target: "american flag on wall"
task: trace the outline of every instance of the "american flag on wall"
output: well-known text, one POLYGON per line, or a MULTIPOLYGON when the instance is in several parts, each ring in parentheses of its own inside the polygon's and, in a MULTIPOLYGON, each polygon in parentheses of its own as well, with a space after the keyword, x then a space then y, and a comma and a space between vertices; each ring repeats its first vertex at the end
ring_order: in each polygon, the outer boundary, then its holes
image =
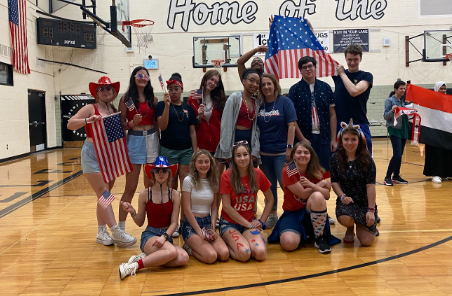
POLYGON ((25 74, 30 74, 30 71, 28 59, 27 34, 26 0, 8 0, 8 6, 9 24, 11 36, 12 52, 12 65, 15 70, 20 73, 25 74))
POLYGON ((324 77, 337 75, 336 68, 338 64, 324 49, 321 45, 305 20, 300 18, 286 17, 275 15, 270 29, 268 43, 268 51, 266 55, 264 65, 266 73, 274 74, 278 79, 289 78, 302 78, 298 68, 298 60, 305 56, 312 56, 317 62, 316 72, 316 77, 324 77))
POLYGON ((93 136, 93 140, 96 151, 96 153, 100 168, 105 183, 107 183, 122 175, 132 171, 132 166, 128 154, 125 137, 125 134, 121 123, 120 112, 113 114, 102 118, 102 119, 92 123, 93 136))

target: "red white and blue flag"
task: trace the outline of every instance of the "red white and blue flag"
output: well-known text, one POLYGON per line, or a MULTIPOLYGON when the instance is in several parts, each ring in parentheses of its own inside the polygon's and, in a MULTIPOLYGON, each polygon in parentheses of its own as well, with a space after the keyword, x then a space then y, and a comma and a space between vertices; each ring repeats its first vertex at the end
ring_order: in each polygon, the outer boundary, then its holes
POLYGON ((107 183, 122 175, 132 171, 132 166, 128 154, 126 143, 125 134, 121 123, 120 112, 113 114, 102 118, 102 119, 92 123, 93 140, 102 176, 106 184, 107 183))
POLYGON ((135 105, 130 97, 125 103, 129 111, 131 111, 136 110, 135 105))
POLYGON ((12 65, 15 70, 20 73, 25 74, 30 74, 28 58, 27 33, 26 0, 8 0, 8 11, 10 32, 11 36, 12 52, 12 65))
POLYGON ((107 189, 98 199, 98 204, 102 206, 104 209, 108 207, 113 201, 115 198, 114 194, 113 196, 107 189))
POLYGON ((290 177, 297 174, 298 173, 300 172, 298 170, 295 163, 293 162, 292 162, 290 163, 286 166, 286 170, 288 177, 290 177))
POLYGON ((423 88, 412 84, 408 84, 406 92, 406 100, 414 103, 418 113, 422 118, 422 123, 420 123, 420 129, 419 142, 428 145, 450 150, 452 150, 452 97, 449 95, 423 88))
POLYGON ((286 17, 275 15, 270 29, 268 43, 268 51, 266 55, 264 65, 266 73, 274 74, 278 79, 291 78, 302 78, 298 66, 298 60, 306 55, 312 57, 317 61, 316 73, 316 77, 320 77, 333 76, 337 75, 336 67, 339 63, 332 58, 324 49, 321 45, 305 20, 300 18, 286 17))
POLYGON ((161 87, 164 92, 165 90, 164 84, 161 73, 158 77, 159 82, 161 87))

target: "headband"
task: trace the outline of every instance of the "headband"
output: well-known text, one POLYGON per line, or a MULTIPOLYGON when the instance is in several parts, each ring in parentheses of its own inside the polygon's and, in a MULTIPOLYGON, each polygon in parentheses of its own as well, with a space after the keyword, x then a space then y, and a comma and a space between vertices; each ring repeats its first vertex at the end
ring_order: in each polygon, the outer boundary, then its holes
POLYGON ((171 80, 166 81, 168 87, 169 86, 172 84, 175 84, 181 87, 182 89, 183 87, 183 86, 182 82, 179 81, 175 79, 171 80))

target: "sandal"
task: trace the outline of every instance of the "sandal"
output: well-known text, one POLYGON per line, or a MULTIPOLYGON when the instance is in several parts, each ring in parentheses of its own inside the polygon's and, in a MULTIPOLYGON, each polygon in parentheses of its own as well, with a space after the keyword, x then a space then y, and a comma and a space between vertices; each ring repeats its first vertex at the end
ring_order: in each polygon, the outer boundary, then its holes
POLYGON ((355 234, 353 233, 354 234, 349 235, 351 234, 345 234, 344 239, 343 237, 343 242, 346 244, 354 244, 354 240, 355 234))

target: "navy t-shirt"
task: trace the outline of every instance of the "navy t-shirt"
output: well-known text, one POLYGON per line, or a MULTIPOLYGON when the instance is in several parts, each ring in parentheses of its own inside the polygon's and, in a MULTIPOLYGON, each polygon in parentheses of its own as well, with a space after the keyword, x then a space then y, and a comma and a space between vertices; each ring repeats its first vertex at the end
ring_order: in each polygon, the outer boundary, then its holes
POLYGON ((291 100, 284 96, 280 96, 275 102, 263 104, 261 106, 258 113, 257 122, 260 132, 260 151, 267 153, 282 153, 286 151, 288 132, 288 123, 297 121, 297 118, 294 106, 291 100))
POLYGON ((340 76, 333 76, 335 87, 334 95, 335 101, 335 107, 338 123, 343 122, 349 123, 351 117, 353 120, 353 124, 368 124, 367 113, 367 103, 373 83, 373 76, 370 72, 360 71, 351 73, 347 70, 344 70, 347 76, 355 85, 364 80, 370 84, 366 91, 356 97, 352 97, 347 90, 340 76))
MULTIPOLYGON (((161 136, 160 145, 168 149, 177 150, 183 150, 192 148, 192 143, 190 135, 190 125, 197 125, 197 120, 195 114, 191 106, 185 103, 179 106, 171 104, 169 107, 169 115, 167 128, 161 132, 161 136)), ((155 120, 162 115, 165 107, 165 101, 159 101, 155 111, 155 120)))

